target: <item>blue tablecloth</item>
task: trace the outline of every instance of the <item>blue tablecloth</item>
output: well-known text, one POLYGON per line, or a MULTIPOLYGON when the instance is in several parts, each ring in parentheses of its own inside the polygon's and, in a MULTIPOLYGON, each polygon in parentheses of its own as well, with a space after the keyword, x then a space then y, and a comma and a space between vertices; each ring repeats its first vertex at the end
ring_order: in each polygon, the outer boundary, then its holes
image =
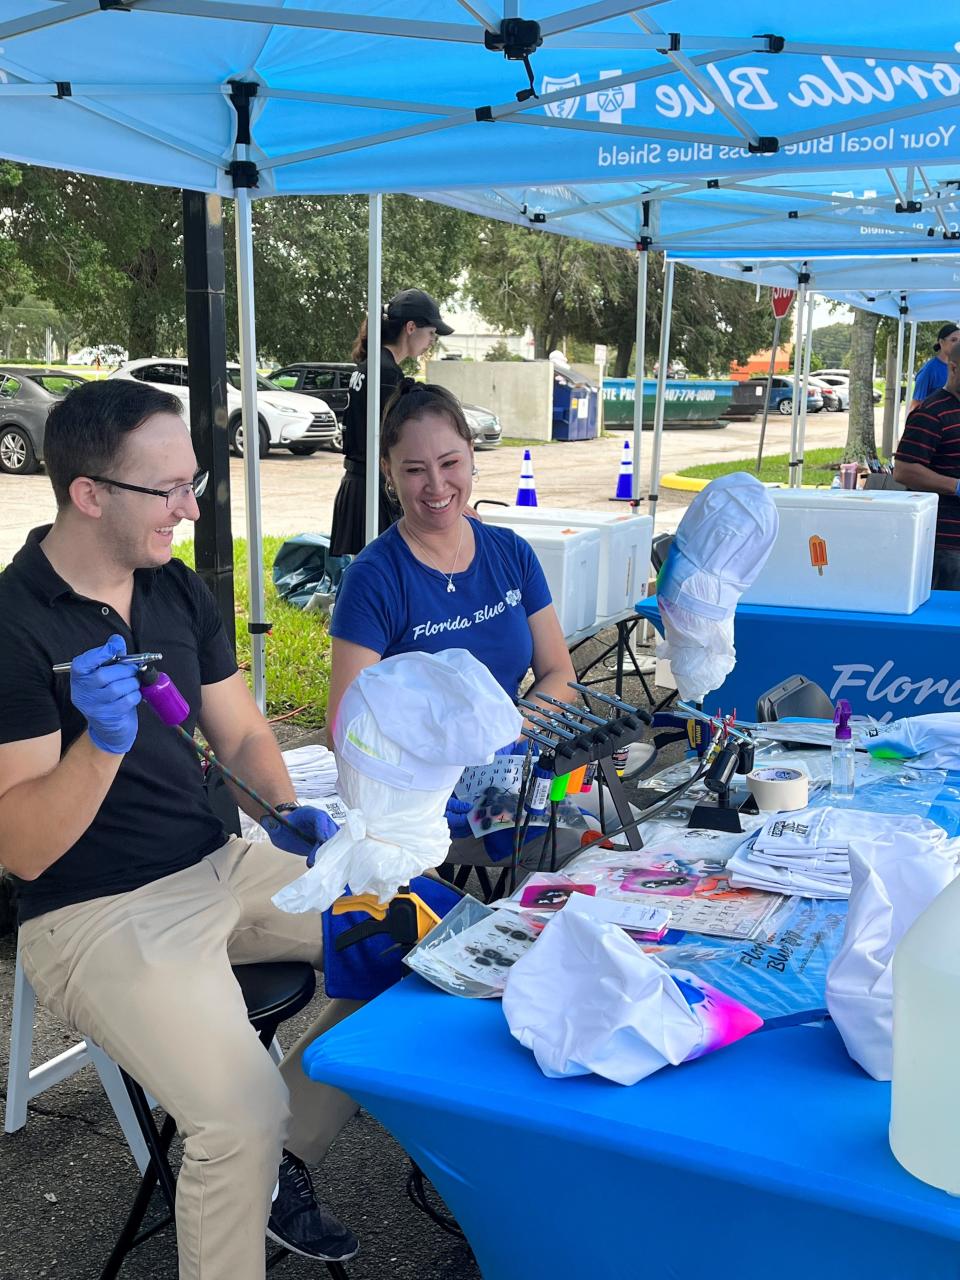
POLYGON ((530 1053, 511 1039, 499 1004, 448 997, 411 976, 315 1042, 303 1056, 310 1076, 345 1089, 385 1124, 433 1181, 467 1233, 485 1280, 617 1280, 645 1276, 695 1280, 955 1280, 960 1270, 960 1204, 913 1178, 896 1163, 886 1142, 890 1087, 871 1080, 850 1061, 832 1024, 765 1031, 700 1061, 660 1072, 629 1089, 592 1077, 559 1081, 544 1078, 530 1053))
MULTIPOLYGON (((709 706, 737 711, 742 719, 754 719, 757 697, 793 674, 803 674, 821 686, 833 700, 846 696, 856 714, 903 716, 960 709, 960 666, 956 656, 960 647, 960 592, 937 591, 911 615, 872 614, 742 605, 737 609, 735 623, 736 667, 718 691, 708 695, 709 706)), ((656 597, 638 602, 637 613, 661 629, 656 597)))

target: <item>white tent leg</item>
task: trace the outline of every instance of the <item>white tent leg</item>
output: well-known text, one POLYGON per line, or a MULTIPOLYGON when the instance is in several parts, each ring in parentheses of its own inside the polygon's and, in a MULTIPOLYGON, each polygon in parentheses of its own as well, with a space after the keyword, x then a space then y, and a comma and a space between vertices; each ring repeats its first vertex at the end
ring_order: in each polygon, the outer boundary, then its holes
POLYGON ((637 280, 635 397, 633 431, 633 463, 632 496, 635 501, 639 499, 640 490, 645 352, 647 284, 648 278, 648 250, 640 249, 637 252, 637 280))
POLYGON ((256 393, 256 344, 254 298, 252 216, 250 196, 247 188, 237 188, 236 193, 236 217, 238 316, 240 350, 243 437, 249 602, 248 607, 254 699, 262 712, 266 707, 265 650, 266 634, 261 510, 259 428, 256 393))
POLYGON ((367 398, 367 444, 365 490, 365 544, 377 539, 379 528, 380 378, 381 315, 382 221, 383 196, 379 192, 369 196, 368 241, 367 398))
MULTIPOLYGON (((902 369, 904 349, 904 332, 905 320, 902 311, 898 318, 895 364, 895 388, 887 386, 885 390, 886 404, 892 403, 889 398, 892 394, 893 413, 888 415, 885 411, 881 447, 881 451, 888 461, 891 459, 896 445, 901 402, 902 369)), ((901 306, 903 301, 901 296, 901 306)))
POLYGON ((798 429, 799 421, 801 380, 803 359, 804 323, 806 316, 806 305, 807 287, 805 283, 800 283, 796 305, 796 331, 794 339, 793 388, 792 401, 790 449, 789 464, 789 487, 797 487, 800 482, 796 479, 798 451, 798 429))
MULTIPOLYGON (((905 375, 902 381, 907 385, 907 403, 909 403, 910 395, 910 389, 915 380, 914 371, 915 365, 918 321, 910 321, 910 333, 907 362, 905 375)), ((898 421, 896 426, 894 443, 896 444, 901 433, 902 426, 898 412, 898 421)))
POLYGON ((648 504, 654 527, 656 523, 656 506, 659 495, 659 475, 665 404, 665 387, 669 358, 672 303, 675 264, 665 254, 659 361, 648 504))
POLYGON ((807 397, 812 356, 813 315, 815 297, 812 292, 807 295, 807 309, 803 361, 803 378, 800 396, 800 413, 798 426, 795 476, 795 484, 798 488, 802 485, 803 465, 803 458, 807 417, 807 397))

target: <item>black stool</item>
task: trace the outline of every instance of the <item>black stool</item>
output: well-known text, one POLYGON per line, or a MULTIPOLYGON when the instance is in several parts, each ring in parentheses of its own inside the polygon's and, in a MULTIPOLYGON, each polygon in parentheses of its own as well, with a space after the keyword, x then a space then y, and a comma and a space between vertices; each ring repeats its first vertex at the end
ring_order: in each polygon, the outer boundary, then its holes
MULTIPOLYGON (((176 1121, 168 1114, 158 1130, 143 1088, 121 1068, 121 1076, 129 1095, 150 1155, 150 1159, 126 1222, 101 1275, 101 1280, 116 1280, 128 1252, 171 1222, 174 1215, 176 1182, 168 1161, 167 1154, 176 1130, 176 1121), (170 1213, 160 1221, 141 1231, 141 1226, 155 1187, 159 1185, 170 1213)), ((316 982, 313 968, 305 962, 273 962, 233 966, 233 971, 241 989, 250 1021, 265 1047, 269 1048, 280 1024, 302 1010, 313 998, 316 982)), ((325 1264, 331 1276, 346 1280, 349 1275, 341 1263, 329 1262, 325 1264)), ((272 1267, 289 1253, 281 1248, 268 1259, 267 1268, 272 1267)))

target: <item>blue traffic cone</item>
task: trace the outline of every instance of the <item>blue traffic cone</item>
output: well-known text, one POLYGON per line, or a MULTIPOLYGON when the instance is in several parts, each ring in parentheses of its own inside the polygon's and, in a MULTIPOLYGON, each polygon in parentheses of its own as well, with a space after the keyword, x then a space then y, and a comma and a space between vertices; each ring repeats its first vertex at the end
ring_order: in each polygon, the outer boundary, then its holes
POLYGON ((538 503, 534 479, 530 448, 526 448, 524 452, 515 506, 537 507, 538 503))
POLYGON ((632 450, 631 440, 625 439, 623 446, 619 472, 614 500, 633 501, 632 487, 633 475, 632 450))

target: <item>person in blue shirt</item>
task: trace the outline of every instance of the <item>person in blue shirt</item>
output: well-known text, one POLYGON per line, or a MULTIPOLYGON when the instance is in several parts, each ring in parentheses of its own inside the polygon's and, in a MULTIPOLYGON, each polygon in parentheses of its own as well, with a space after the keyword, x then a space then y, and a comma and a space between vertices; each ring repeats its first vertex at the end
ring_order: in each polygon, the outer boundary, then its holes
POLYGON ((489 526, 466 515, 475 474, 472 436, 458 401, 446 389, 403 379, 386 409, 381 432, 381 467, 388 491, 398 499, 404 516, 361 552, 344 573, 331 621, 332 657, 327 722, 332 728, 344 691, 362 669, 396 653, 464 648, 485 664, 510 697, 515 697, 528 670, 532 668, 537 689, 562 698, 575 673, 543 572, 530 545, 511 530, 489 526))
POLYGON ((960 342, 960 326, 953 323, 947 323, 939 330, 934 348, 935 355, 928 360, 917 372, 914 385, 913 397, 908 406, 908 415, 930 396, 944 387, 947 381, 949 369, 948 359, 960 342))

